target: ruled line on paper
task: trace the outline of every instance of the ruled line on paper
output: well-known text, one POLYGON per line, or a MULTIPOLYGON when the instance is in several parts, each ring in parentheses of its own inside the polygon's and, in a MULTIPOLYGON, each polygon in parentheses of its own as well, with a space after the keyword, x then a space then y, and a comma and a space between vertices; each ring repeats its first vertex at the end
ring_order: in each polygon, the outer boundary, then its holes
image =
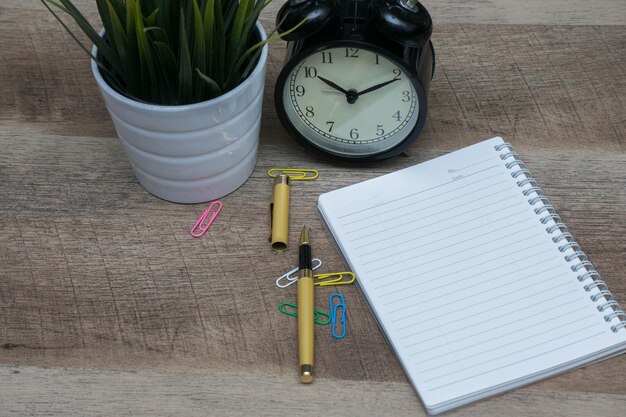
MULTIPOLYGON (((574 293, 576 291, 570 291, 568 292, 554 297, 550 297, 529 306, 525 306, 509 312, 501 314, 496 317, 498 319, 502 319, 511 315, 517 314, 531 308, 536 308, 545 305, 545 307, 541 311, 532 313, 533 314, 519 316, 519 314, 515 320, 509 320, 504 324, 489 328, 482 333, 487 333, 520 321, 525 321, 538 315, 542 315, 556 307, 552 301, 574 293)), ((414 336, 427 333, 433 330, 439 330, 442 328, 448 328, 451 323, 455 323, 455 321, 445 323, 445 326, 436 326, 428 328, 412 334, 414 336)), ((403 345, 406 349, 416 345, 424 343, 431 340, 441 338, 440 334, 429 338, 421 338, 417 342, 403 345)), ((490 323, 493 319, 485 320, 473 323, 470 325, 462 326, 464 331, 478 326, 482 326, 486 323, 490 323)), ((580 297, 574 297, 576 298, 571 298, 558 306, 567 306, 575 303, 580 304, 580 297)), ((432 348, 430 348, 421 352, 429 351, 432 348)), ((444 346, 450 344, 447 341, 444 346)))
POLYGON ((353 212, 342 215, 337 217, 337 219, 340 219, 378 207, 398 201, 416 195, 432 190, 445 185, 453 183, 457 183, 465 179, 485 171, 501 166, 501 164, 497 164, 486 168, 466 175, 462 178, 464 179, 447 181, 443 183, 437 185, 424 190, 421 190, 415 193, 409 194, 400 198, 394 200, 386 201, 382 203, 372 206, 367 207, 353 212))
MULTIPOLYGON (((546 310, 541 310, 532 314, 523 316, 511 321, 508 321, 503 324, 490 328, 482 333, 484 334, 495 331, 519 322, 527 321, 529 319, 541 315, 545 315, 546 310)), ((580 300, 578 297, 559 304, 552 304, 553 299, 551 298, 542 303, 549 303, 550 301, 549 310, 554 310, 573 304, 579 304, 580 300)), ((415 356, 423 354, 434 349, 438 349, 448 345, 451 343, 447 342, 412 353, 408 356, 415 356)), ((406 348, 425 343, 431 340, 440 339, 440 335, 436 335, 426 339, 420 339, 419 341, 403 346, 406 348)), ((483 321, 469 326, 465 326, 463 330, 465 330, 484 324, 483 321)), ((578 307, 571 311, 580 311, 580 307, 578 307)), ((562 315, 570 314, 572 312, 567 312, 562 315)), ((497 337, 502 337, 499 333, 497 337)))
MULTIPOLYGON (((477 276, 483 275, 488 272, 492 272, 504 268, 509 267, 514 264, 524 261, 528 260, 528 256, 527 258, 520 258, 513 262, 510 262, 506 264, 502 264, 496 267, 486 271, 482 270, 475 274, 468 276, 466 276, 458 280, 452 281, 445 286, 447 286, 456 284, 462 280, 468 280, 477 276)), ((456 274, 468 268, 462 268, 462 269, 437 277, 432 278, 432 280, 438 280, 445 277, 456 274)), ((533 263, 531 266, 534 266, 552 261, 552 258, 546 258, 545 260, 538 262, 533 263)), ((392 310, 388 311, 388 314, 392 314, 404 310, 405 307, 401 307, 396 310, 392 310)), ((427 285, 432 282, 430 279, 429 281, 417 283, 416 286, 427 285)), ((433 270, 425 272, 426 276, 429 272, 433 272, 436 270, 433 270)), ((376 288, 382 288, 387 285, 383 285, 376 288)), ((502 256, 505 257, 509 255, 509 254, 502 256)), ((477 265, 473 265, 472 267, 479 266, 477 265)))
MULTIPOLYGON (((453 299, 449 296, 461 292, 465 293, 469 289, 474 288, 488 284, 496 280, 506 277, 506 275, 500 275, 496 277, 491 277, 485 280, 481 280, 477 283, 461 288, 456 288, 454 291, 446 292, 446 300, 453 302, 461 301, 470 297, 495 290, 500 289, 513 284, 517 281, 536 276, 536 275, 550 271, 561 267, 561 265, 555 265, 557 266, 533 273, 524 277, 516 278, 516 281, 511 281, 498 286, 490 286, 489 291, 482 291, 478 293, 474 293, 473 295, 467 295, 461 298, 453 299)), ((438 287, 434 289, 421 292, 420 295, 425 295, 430 293, 439 291, 444 288, 456 284, 461 281, 456 281, 438 287)), ((518 272, 523 271, 524 268, 516 270, 518 272)), ((534 264, 528 267, 534 267, 538 264, 534 264)))
MULTIPOLYGON (((461 241, 458 241, 443 248, 434 249, 429 252, 419 253, 419 257, 424 257, 444 250, 448 250, 458 245, 461 245, 467 243, 484 236, 490 235, 496 232, 515 226, 519 226, 519 223, 510 223, 498 229, 490 230, 486 232, 461 241)), ((492 244, 495 242, 505 239, 510 239, 510 235, 508 235, 498 237, 491 240, 469 248, 455 252, 455 255, 483 246, 492 244)), ((427 244, 415 247, 411 247, 407 249, 394 252, 393 257, 395 257, 408 252, 412 252, 419 247, 430 246, 435 242, 430 242, 427 244)), ((536 228, 536 224, 532 224, 524 228, 511 232, 512 233, 519 233, 528 231, 536 228)), ((361 263, 365 265, 391 258, 391 256, 385 256, 381 258, 377 258, 367 262, 361 263)), ((401 245, 401 243, 395 243, 396 247, 401 245)), ((440 258, 431 261, 433 262, 441 259, 440 258)), ((501 246, 498 248, 507 247, 505 246, 501 246)), ((537 234, 530 237, 538 236, 537 234)), ((511 241, 511 244, 516 243, 511 241)), ((517 242, 522 240, 517 240, 517 242)))
MULTIPOLYGON (((530 350, 530 349, 546 345, 563 338, 577 334, 597 326, 596 323, 584 327, 578 328, 566 334, 560 334, 557 336, 549 339, 545 339, 538 343, 514 351, 510 351, 500 356, 490 358, 485 361, 462 368, 458 368, 453 371, 443 374, 439 374, 432 378, 425 380, 425 382, 428 382, 440 379, 477 367, 514 355, 530 350)), ((431 368, 432 371, 437 368, 431 368)))
MULTIPOLYGON (((483 275, 489 272, 492 272, 496 270, 504 268, 516 263, 527 260, 526 258, 523 258, 516 261, 517 262, 508 263, 504 265, 499 265, 499 266, 486 271, 481 271, 473 275, 467 276, 463 279, 466 280, 476 277, 476 276, 483 275)), ((530 267, 553 261, 553 257, 549 257, 542 261, 533 263, 530 267)), ((387 311, 387 314, 393 314, 397 312, 405 310, 406 306, 393 310, 387 311)), ((453 273, 447 274, 442 276, 433 278, 433 280, 437 280, 444 277, 451 275, 460 271, 456 271, 453 273)), ((453 281, 446 285, 446 286, 455 284, 459 281, 453 281)), ((423 285, 426 285, 430 283, 430 282, 424 282, 423 285)), ((522 268, 517 270, 523 270, 522 268)), ((380 288, 385 286, 381 286, 380 288)))
MULTIPOLYGON (((481 206, 474 209, 465 211, 465 213, 445 218, 439 221, 433 222, 428 224, 428 227, 441 223, 448 222, 449 220, 458 218, 468 214, 469 213, 473 213, 480 210, 484 210, 487 206, 481 206)), ((355 239, 348 239, 348 241, 352 242, 366 238, 380 235, 381 231, 377 231, 372 233, 368 235, 365 235, 355 239)), ((373 245, 379 243, 379 240, 375 240, 353 248, 356 250, 373 245)), ((420 229, 419 227, 394 235, 395 236, 399 236, 413 232, 420 229)), ((518 202, 500 209, 504 210, 519 206, 518 202)), ((394 227, 390 228, 386 228, 385 231, 388 231, 402 227, 401 225, 394 227)), ((500 200, 500 202, 512 199, 516 196, 512 196, 505 199, 500 200)), ((421 220, 426 218, 433 217, 434 216, 426 216, 421 218, 421 220)), ((482 216, 473 218, 476 219, 481 218, 482 216)), ((490 212, 488 215, 492 215, 490 212)))
MULTIPOLYGON (((490 197, 504 193, 512 193, 518 190, 513 190, 509 187, 498 189, 485 189, 489 191, 483 195, 477 195, 477 191, 472 191, 466 194, 456 196, 447 200, 443 201, 427 206, 421 206, 422 201, 417 201, 409 205, 406 205, 401 208, 408 208, 419 207, 412 211, 400 213, 403 217, 408 216, 414 216, 421 212, 424 212, 434 208, 439 208, 443 206, 450 208, 443 210, 444 213, 462 207, 468 203, 461 197, 465 197, 470 194, 474 197, 473 201, 480 201, 485 200, 490 197), (461 200, 461 203, 454 206, 450 207, 448 203, 456 202, 461 200)), ((383 224, 398 220, 398 216, 391 212, 394 210, 390 210, 378 215, 377 220, 377 225, 383 224)), ((371 228, 371 225, 367 224, 351 230, 346 230, 345 234, 352 234, 363 230, 367 230, 371 228)), ((424 218, 432 217, 432 215, 420 217, 420 220, 424 218)), ((442 212, 440 209, 435 215, 437 215, 442 212)), ((370 221, 372 219, 362 219, 370 221)))
MULTIPOLYGON (((506 225, 496 229, 492 229, 477 235, 473 235, 469 238, 461 241, 456 241, 455 243, 444 248, 435 249, 428 252, 420 253, 419 256, 424 257, 433 253, 472 241, 480 237, 487 236, 514 226, 518 226, 520 223, 507 223, 506 225)), ((394 251, 393 256, 398 256, 404 253, 410 252, 414 252, 415 250, 425 246, 431 246, 435 243, 449 239, 480 228, 486 226, 487 224, 491 225, 495 222, 491 222, 486 224, 466 230, 464 230, 437 240, 432 240, 422 245, 412 246, 407 249, 394 251)), ((375 258, 361 264, 365 265, 384 260, 390 257, 387 255, 380 258, 375 258)), ((496 241, 509 238, 508 234, 507 236, 501 236, 488 242, 486 242, 476 247, 492 243, 496 241)), ((518 232, 524 232, 531 229, 535 229, 536 225, 533 224, 517 231, 518 232)), ((401 246, 416 239, 410 239, 412 240, 395 242, 395 247, 401 246)))
MULTIPOLYGON (((425 284, 424 282, 418 282, 413 284, 406 287, 399 288, 395 290, 378 296, 379 298, 386 297, 393 294, 401 293, 414 288, 421 286, 425 284)), ((456 280, 443 285, 439 285, 436 287, 440 290, 443 288, 448 287, 452 285, 457 286, 457 284, 468 281, 470 277, 475 277, 483 274, 479 273, 469 277, 465 276, 458 277, 460 278, 456 280)), ((457 288, 455 291, 446 293, 446 299, 452 294, 459 292, 464 291, 471 287, 470 285, 469 287, 457 288)), ((488 280, 481 281, 481 282, 490 281, 505 277, 501 274, 500 276, 491 278, 488 280)), ((474 265, 474 264, 467 267, 463 269, 470 269, 476 266, 481 266, 479 265, 474 265)), ((419 295, 427 294, 432 291, 422 291, 419 295)), ((501 266, 504 267, 510 266, 507 262, 507 264, 501 266)), ((519 258, 519 260, 526 260, 526 258, 519 258)), ((534 263, 531 267, 536 265, 534 263)), ((546 272, 545 270, 540 272, 546 272)), ((519 268, 517 271, 520 272, 519 268)), ((433 280, 428 280, 431 282, 433 280)), ((474 286, 477 284, 473 284, 474 286)))
MULTIPOLYGON (((469 188, 469 184, 465 185, 456 189, 448 191, 400 206, 391 208, 384 211, 384 214, 391 214, 395 211, 421 204, 427 201, 441 196, 445 196, 453 194, 452 191, 456 191, 460 189, 465 189, 469 188)), ((456 200, 460 198, 475 194, 479 191, 492 189, 494 186, 507 183, 510 184, 510 180, 506 179, 492 184, 489 184, 477 190, 470 191, 464 194, 456 195, 452 199, 439 202, 435 204, 422 208, 421 210, 439 206, 448 202, 456 200)), ((369 216, 357 219, 347 223, 340 224, 345 227, 361 222, 370 220, 369 216)), ((473 183, 473 185, 486 179, 489 179, 500 176, 498 174, 482 179, 473 183)), ((404 197, 390 201, 389 203, 403 199, 404 197)), ((347 233, 351 233, 355 231, 347 231, 347 233)), ((375 208, 381 207, 378 204, 375 208)), ((354 230, 363 230, 361 228, 354 230)), ((510 190, 509 186, 506 190, 510 190)), ((453 182, 459 182, 458 180, 453 182)))
MULTIPOLYGON (((471 298, 504 288, 511 285, 517 284, 521 281, 538 275, 554 269, 560 268, 561 264, 554 267, 527 275, 523 277, 516 277, 515 280, 509 281, 504 284, 497 286, 492 286, 491 282, 505 277, 507 275, 500 275, 496 277, 491 277, 487 280, 482 280, 477 283, 462 288, 458 288, 454 291, 450 292, 445 292, 446 296, 446 303, 455 303, 471 298), (473 293, 459 298, 451 298, 450 294, 462 293, 467 294, 467 290, 478 287, 486 286, 489 285, 488 289, 477 293, 473 293)), ((445 291, 444 287, 455 285, 457 282, 453 282, 445 285, 446 286, 438 286, 430 290, 420 292, 420 297, 428 296, 429 293, 439 293, 445 291)), ((390 321, 393 323, 404 320, 409 317, 422 314, 429 309, 427 309, 390 321)), ((398 328, 394 329, 398 331, 414 326, 413 324, 398 328)), ((524 281, 525 285, 531 285, 535 283, 535 281, 524 281)))
POLYGON ((542 352, 536 355, 531 356, 527 358, 521 359, 517 361, 511 362, 496 368, 490 369, 480 373, 471 376, 438 386, 428 389, 428 391, 433 391, 458 383, 471 379, 506 368, 531 360, 568 347, 587 340, 600 336, 604 332, 600 332, 574 341, 565 345, 562 345, 550 350, 542 352))
MULTIPOLYGON (((509 346, 518 344, 524 341, 530 341, 539 336, 549 333, 553 333, 557 330, 573 326, 577 329, 565 335, 561 335, 551 341, 557 340, 564 336, 573 334, 591 327, 595 327, 596 321, 585 327, 580 327, 583 322, 593 318, 588 315, 577 318, 578 322, 569 320, 558 325, 545 328, 538 332, 531 334, 525 334, 516 339, 512 338, 508 339, 506 343, 485 350, 481 350, 474 354, 462 356, 464 361, 468 359, 477 357, 488 353, 495 352, 509 346)), ((415 363, 415 364, 434 361, 438 359, 459 352, 453 351, 415 363)), ((420 372, 424 374, 451 364, 445 363, 437 366, 432 366, 426 369, 420 369, 420 372)), ((465 346, 461 349, 465 350, 486 343, 482 341, 478 343, 470 346, 465 346)), ((490 339, 490 341, 497 340, 502 341, 502 336, 490 339)), ((516 332, 512 332, 509 334, 518 334, 524 329, 521 329, 516 332)), ((538 326, 534 326, 528 326, 526 329, 538 326)), ((529 349, 537 346, 531 346, 529 349)))
MULTIPOLYGON (((575 303, 580 304, 580 297, 575 297, 577 298, 570 299, 560 304, 555 305, 553 302, 554 298, 549 298, 533 306, 536 307, 544 304, 548 304, 547 308, 529 315, 524 315, 512 321, 508 321, 504 324, 491 328, 485 332, 490 332, 512 324, 527 320, 538 315, 544 315, 548 309, 549 310, 556 308, 564 307, 575 303)), ((441 337, 439 334, 426 339, 420 339, 419 341, 409 344, 404 345, 405 348, 409 348, 441 337)), ((464 326, 463 330, 470 329, 484 324, 484 322, 478 322, 468 326, 464 326)), ((416 353, 417 354, 430 350, 430 348, 416 353)), ((446 343, 440 346, 448 345, 447 341, 446 343)), ((564 296, 559 296, 557 298, 561 298, 564 296)), ((518 313, 520 310, 512 313, 518 313)), ((435 327, 433 329, 437 329, 440 327, 435 327)))
MULTIPOLYGON (((416 366, 421 364, 434 361, 438 359, 458 353, 463 350, 467 350, 488 343, 495 341, 499 341, 508 336, 517 335, 529 329, 536 329, 538 323, 531 323, 530 325, 505 333, 501 333, 489 339, 482 339, 478 342, 470 345, 464 345, 460 348, 456 350, 451 349, 449 352, 439 354, 438 356, 428 357, 412 364, 416 366)), ((518 343, 521 340, 529 340, 535 337, 551 332, 557 328, 561 328, 572 325, 579 325, 579 321, 591 319, 591 317, 586 314, 579 317, 568 317, 566 322, 557 326, 545 329, 537 333, 526 334, 520 339, 513 340, 510 344, 518 343)), ((507 346, 507 344, 469 356, 463 356, 464 360, 473 357, 507 346)), ((562 313, 561 317, 567 314, 571 314, 580 313, 580 309, 577 308, 570 311, 562 313)), ((425 373, 431 371, 437 367, 426 369, 420 369, 420 371, 425 373)), ((491 330, 479 333, 481 336, 491 331, 491 330)), ((416 356, 413 353, 408 356, 416 356)), ((450 347, 449 344, 444 345, 450 347)))
MULTIPOLYGON (((474 185, 490 179, 495 178, 501 176, 498 174, 494 174, 469 183, 463 184, 456 188, 428 197, 416 201, 421 203, 441 196, 453 194, 458 190, 471 188, 474 185)), ((367 220, 370 218, 368 217, 364 217, 345 223, 341 223, 344 227, 352 224, 367 220)), ((417 202, 412 202, 385 211, 386 213, 392 211, 404 208, 409 207, 415 204, 417 202)), ((497 182, 482 188, 488 188, 492 186, 501 184, 505 182, 509 182, 508 178, 507 180, 497 182)), ((402 196, 388 202, 389 204, 397 202, 406 198, 406 196, 402 196)), ((460 182, 460 180, 449 182, 447 185, 460 182)), ((377 205, 370 207, 373 209, 381 206, 377 205)), ((414 193, 409 196, 415 196, 420 193, 414 193)))
MULTIPOLYGON (((434 259, 431 259, 427 261, 418 260, 418 263, 414 263, 407 267, 396 271, 391 272, 383 277, 396 274, 399 272, 407 271, 419 266, 420 267, 435 262, 439 261, 443 258, 438 258, 434 259)), ((537 238, 538 236, 542 236, 542 234, 536 234, 525 238, 521 238, 509 243, 509 244, 500 246, 498 249, 506 248, 533 238, 537 238)), ((365 272, 370 273, 386 269, 392 266, 396 266, 398 260, 393 260, 395 261, 373 269, 365 270, 365 272)), ((484 254, 486 253, 481 253, 477 255, 461 259, 457 259, 453 262, 447 264, 446 268, 466 261, 484 254)), ((387 284, 396 283, 403 280, 395 280, 387 284)), ((500 259, 500 257, 488 261, 491 262, 500 259)), ((513 251, 515 252, 508 253, 507 256, 517 252, 519 251, 513 251)), ((441 267, 436 269, 442 269, 441 267)))
MULTIPOLYGON (((481 224, 471 229, 464 230, 461 232, 453 234, 455 235, 462 234, 504 220, 514 217, 526 212, 526 209, 508 214, 500 218, 491 220, 486 223, 481 224)), ((474 218, 470 220, 459 223, 443 228, 437 230, 438 233, 452 229, 457 230, 459 225, 471 223, 473 221, 487 217, 492 216, 492 213, 488 213, 474 218)), ((423 225, 420 224, 418 228, 408 230, 402 233, 394 234, 394 239, 400 236, 424 229, 423 225)), ((402 245, 415 240, 421 239, 423 236, 418 236, 410 239, 398 242, 397 245, 402 245)), ((358 258, 359 257, 367 256, 380 251, 380 249, 364 253, 357 253, 358 258)), ((354 250, 380 243, 379 240, 375 242, 369 243, 360 247, 356 247, 354 250)), ((428 242, 429 244, 438 242, 447 238, 447 237, 428 242)), ((431 223, 425 227, 428 227, 448 220, 443 220, 439 222, 431 223)), ((514 204, 503 209, 505 209, 517 207, 519 204, 514 204)), ((418 248, 425 245, 421 245, 413 248, 418 248)))
MULTIPOLYGON (((483 211, 494 204, 487 204, 464 212, 459 214, 447 217, 438 222, 431 223, 430 225, 452 220, 461 217, 467 216, 467 214, 476 212, 477 211, 483 211)), ((347 240, 350 242, 356 242, 363 239, 369 238, 373 236, 379 236, 381 232, 380 230, 373 232, 369 234, 350 239, 347 240)), ((430 215, 421 217, 420 220, 428 219, 432 217, 440 216, 441 213, 446 212, 460 208, 458 207, 454 207, 449 209, 440 211, 441 212, 430 215)), ((399 228, 406 227, 406 223, 391 227, 385 228, 384 232, 388 232, 399 228)), ((511 200, 519 197, 515 195, 511 195, 511 196, 504 198, 499 201, 500 202, 511 200)), ((373 242, 370 242, 367 244, 356 248, 361 248, 369 245, 373 242)), ((509 207, 519 206, 519 204, 514 204, 509 207)))
POLYGON ((455 173, 472 167, 487 162, 491 161, 493 158, 490 157, 490 158, 485 159, 471 164, 461 168, 455 168, 455 173))
MULTIPOLYGON (((472 202, 483 202, 488 201, 488 198, 492 198, 497 195, 507 193, 512 195, 501 199, 498 202, 506 201, 515 198, 519 199, 519 194, 508 186, 497 191, 488 192, 485 196, 475 198, 472 202)), ((419 217, 419 221, 433 217, 440 216, 441 214, 465 207, 469 203, 456 197, 446 201, 449 203, 460 199, 460 204, 449 207, 443 210, 439 210, 434 213, 424 216, 419 217)), ((438 203, 431 206, 425 207, 419 207, 411 212, 402 213, 403 218, 410 216, 415 217, 419 213, 433 208, 442 206, 442 203, 438 203)), ((494 203, 489 203, 486 205, 482 205, 478 208, 454 215, 448 218, 448 220, 474 212, 479 209, 484 209, 494 203)), ((379 225, 398 220, 398 216, 392 216, 386 220, 381 214, 377 219, 376 225, 379 225)), ((370 230, 372 225, 366 225, 349 231, 345 231, 346 234, 353 234, 365 230, 370 230)), ((379 234, 381 232, 377 231, 376 232, 350 239, 350 241, 357 241, 364 238, 379 234)), ((386 231, 392 230, 406 226, 406 221, 402 224, 386 228, 386 231)), ((419 202, 417 202, 411 206, 419 206, 419 202)), ((386 211, 385 216, 389 214, 386 211)))
MULTIPOLYGON (((533 298, 537 298, 537 294, 531 294, 531 295, 516 299, 516 300, 503 303, 496 306, 489 306, 489 308, 472 314, 473 315, 467 315, 445 323, 437 323, 437 325, 430 328, 421 330, 401 337, 401 339, 406 339, 441 327, 449 324, 461 322, 469 319, 489 312, 495 309, 501 308, 533 298)), ((526 305, 516 310, 507 312, 507 314, 517 313, 544 303, 547 299, 531 304, 526 305)), ((575 289, 559 294, 549 294, 549 300, 571 294, 579 291, 575 289)), ((565 284, 561 284, 541 292, 541 294, 570 284, 566 283, 565 284)), ((477 322, 475 324, 482 324, 485 322, 477 322)), ((424 324, 423 320, 420 324, 424 324)))
MULTIPOLYGON (((445 267, 452 266, 487 254, 494 251, 493 250, 492 246, 490 250, 475 253, 474 255, 452 263, 448 263, 445 267)), ((497 249, 507 248, 526 241, 536 238, 539 235, 535 234, 524 238, 517 239, 516 241, 501 245, 497 249)), ((458 251, 453 255, 455 255, 474 250, 477 248, 493 243, 506 238, 507 237, 501 237, 488 242, 458 251)), ((432 258, 427 261, 421 261, 418 265, 414 265, 414 267, 420 266, 421 267, 433 263, 441 261, 450 257, 449 255, 445 255, 432 259, 432 258)), ((388 266, 395 265, 395 262, 384 267, 379 268, 375 270, 367 271, 368 272, 372 272, 380 269, 384 269, 388 266)), ((387 285, 394 284, 401 281, 397 280, 388 283, 387 285)), ((439 250, 429 252, 429 254, 440 252, 439 250)), ((522 231, 533 230, 529 228, 522 231)), ((392 291, 397 293, 397 290, 392 291)), ((509 254, 515 253, 514 251, 509 254)), ((436 269, 442 269, 442 267, 436 269)))
MULTIPOLYGON (((418 263, 405 268, 385 274, 369 280, 373 281, 392 276, 398 275, 398 273, 408 271, 426 264, 428 263, 418 263)), ((519 252, 519 249, 488 260, 483 262, 478 261, 480 265, 492 263, 519 252)), ((409 276, 404 278, 400 278, 386 283, 376 288, 392 285, 411 279, 416 278, 413 276, 409 276)), ((475 258, 476 257, 472 256, 447 264, 445 268, 459 264, 475 258)), ((458 273, 468 268, 461 268, 439 277, 439 278, 458 273)), ((443 269, 445 267, 440 267, 427 271, 420 271, 421 275, 443 269)), ((531 255, 521 259, 522 260, 526 260, 530 257, 539 255, 546 252, 543 250, 539 252, 536 252, 531 255)), ((524 240, 516 240, 516 243, 520 243, 524 240)), ((516 260, 508 263, 514 263, 520 260, 516 260)), ((470 267, 478 266, 478 264, 472 265, 470 267)))

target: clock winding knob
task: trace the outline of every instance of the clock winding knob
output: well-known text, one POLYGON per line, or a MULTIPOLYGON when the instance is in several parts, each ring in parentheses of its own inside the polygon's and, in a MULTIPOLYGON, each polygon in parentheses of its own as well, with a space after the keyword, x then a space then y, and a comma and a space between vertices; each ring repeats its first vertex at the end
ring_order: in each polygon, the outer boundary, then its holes
POLYGON ((373 0, 371 4, 373 21, 373 26, 377 28, 383 35, 406 46, 415 48, 422 47, 427 43, 430 38, 433 29, 431 16, 421 3, 414 0, 373 0))
POLYGON ((292 32, 282 37, 287 41, 294 41, 317 32, 323 28, 337 13, 335 0, 289 0, 280 9, 277 14, 276 22, 278 32, 283 33, 304 21, 299 27, 292 32))
POLYGON ((416 0, 398 0, 398 2, 401 6, 406 8, 414 12, 417 12, 419 8, 418 4, 420 3, 416 0))

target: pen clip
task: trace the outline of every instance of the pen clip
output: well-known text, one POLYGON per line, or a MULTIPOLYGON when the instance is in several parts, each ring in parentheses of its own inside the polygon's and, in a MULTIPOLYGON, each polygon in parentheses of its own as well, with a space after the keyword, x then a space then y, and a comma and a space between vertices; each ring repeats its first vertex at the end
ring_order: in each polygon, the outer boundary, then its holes
POLYGON ((313 180, 318 178, 319 174, 317 170, 311 169, 306 169, 294 168, 296 169, 288 168, 270 168, 268 171, 268 175, 271 177, 275 177, 282 174, 289 176, 290 180, 294 181, 313 180))
MULTIPOLYGON (((277 287, 282 288, 286 288, 294 283, 298 281, 297 273, 300 268, 296 267, 277 278, 275 282, 277 287)), ((315 270, 322 266, 322 261, 317 258, 312 258, 312 270, 315 270)))
POLYGON ((272 240, 273 220, 274 222, 273 215, 273 207, 274 205, 272 201, 270 204, 270 233, 268 239, 269 242, 273 241, 272 240))
POLYGON ((345 337, 346 333, 346 309, 345 300, 343 294, 335 293, 329 296, 329 303, 331 323, 331 332, 333 337, 337 339, 341 339, 345 337), (341 334, 337 334, 337 328, 341 326, 341 334), (338 312, 341 309, 339 316, 339 321, 337 320, 338 312), (339 301, 337 302, 333 301, 336 297, 339 301))
POLYGON ((321 274, 314 275, 314 279, 320 281, 313 284, 319 286, 344 285, 351 284, 355 282, 356 278, 355 273, 348 271, 341 272, 321 274))
POLYGON ((222 208, 222 203, 219 201, 213 201, 209 206, 203 213, 194 225, 190 231, 191 236, 198 238, 205 234, 212 224, 222 208), (202 224, 206 219, 209 215, 211 214, 209 221, 204 225, 202 224), (214 211, 213 209, 214 205, 218 207, 214 211))

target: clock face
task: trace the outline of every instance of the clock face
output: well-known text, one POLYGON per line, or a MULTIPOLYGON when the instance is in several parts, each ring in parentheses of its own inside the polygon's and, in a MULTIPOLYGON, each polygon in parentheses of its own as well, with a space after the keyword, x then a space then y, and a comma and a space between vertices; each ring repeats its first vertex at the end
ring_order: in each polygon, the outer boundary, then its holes
POLYGON ((307 56, 294 66, 285 79, 282 96, 285 114, 295 129, 310 142, 320 149, 342 156, 358 157, 377 154, 395 147, 405 140, 417 123, 420 109, 418 97, 411 78, 399 65, 379 53, 362 48, 341 46, 321 50, 307 56))

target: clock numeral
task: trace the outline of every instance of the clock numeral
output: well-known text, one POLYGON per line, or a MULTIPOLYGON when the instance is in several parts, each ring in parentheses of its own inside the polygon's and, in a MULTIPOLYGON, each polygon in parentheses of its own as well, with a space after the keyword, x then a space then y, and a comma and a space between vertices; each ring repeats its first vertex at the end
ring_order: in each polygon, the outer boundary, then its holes
POLYGON ((316 78, 317 76, 317 71, 315 67, 311 67, 305 66, 304 68, 305 78, 316 78))
POLYGON ((383 125, 377 125, 377 127, 376 132, 377 136, 381 136, 385 134, 385 132, 383 128, 383 125))
POLYGON ((306 112, 305 113, 307 117, 314 117, 314 108, 312 106, 308 106, 305 108, 306 112))
POLYGON ((332 56, 330 51, 326 52, 322 52, 322 63, 327 63, 332 64, 332 56))
POLYGON ((345 48, 345 57, 350 58, 357 58, 360 56, 358 55, 359 49, 357 48, 345 48))
POLYGON ((393 118, 398 121, 401 121, 400 111, 399 110, 393 114, 393 118))
POLYGON ((349 134, 350 136, 350 138, 354 140, 359 138, 358 128, 354 128, 352 129, 351 129, 349 134))
POLYGON ((401 101, 406 102, 410 101, 410 92, 407 90, 402 91, 403 100, 401 101))
POLYGON ((298 85, 295 87, 296 95, 299 97, 301 97, 305 95, 305 90, 304 86, 300 85, 298 85))
POLYGON ((378 65, 380 64, 379 60, 379 56, 377 53, 375 56, 375 64, 378 65))
POLYGON ((329 125, 328 132, 332 132, 332 130, 334 126, 335 122, 333 121, 327 121, 326 124, 328 127, 329 125))
POLYGON ((393 71, 393 73, 395 77, 394 79, 396 80, 400 80, 401 70, 397 68, 396 67, 393 71))

